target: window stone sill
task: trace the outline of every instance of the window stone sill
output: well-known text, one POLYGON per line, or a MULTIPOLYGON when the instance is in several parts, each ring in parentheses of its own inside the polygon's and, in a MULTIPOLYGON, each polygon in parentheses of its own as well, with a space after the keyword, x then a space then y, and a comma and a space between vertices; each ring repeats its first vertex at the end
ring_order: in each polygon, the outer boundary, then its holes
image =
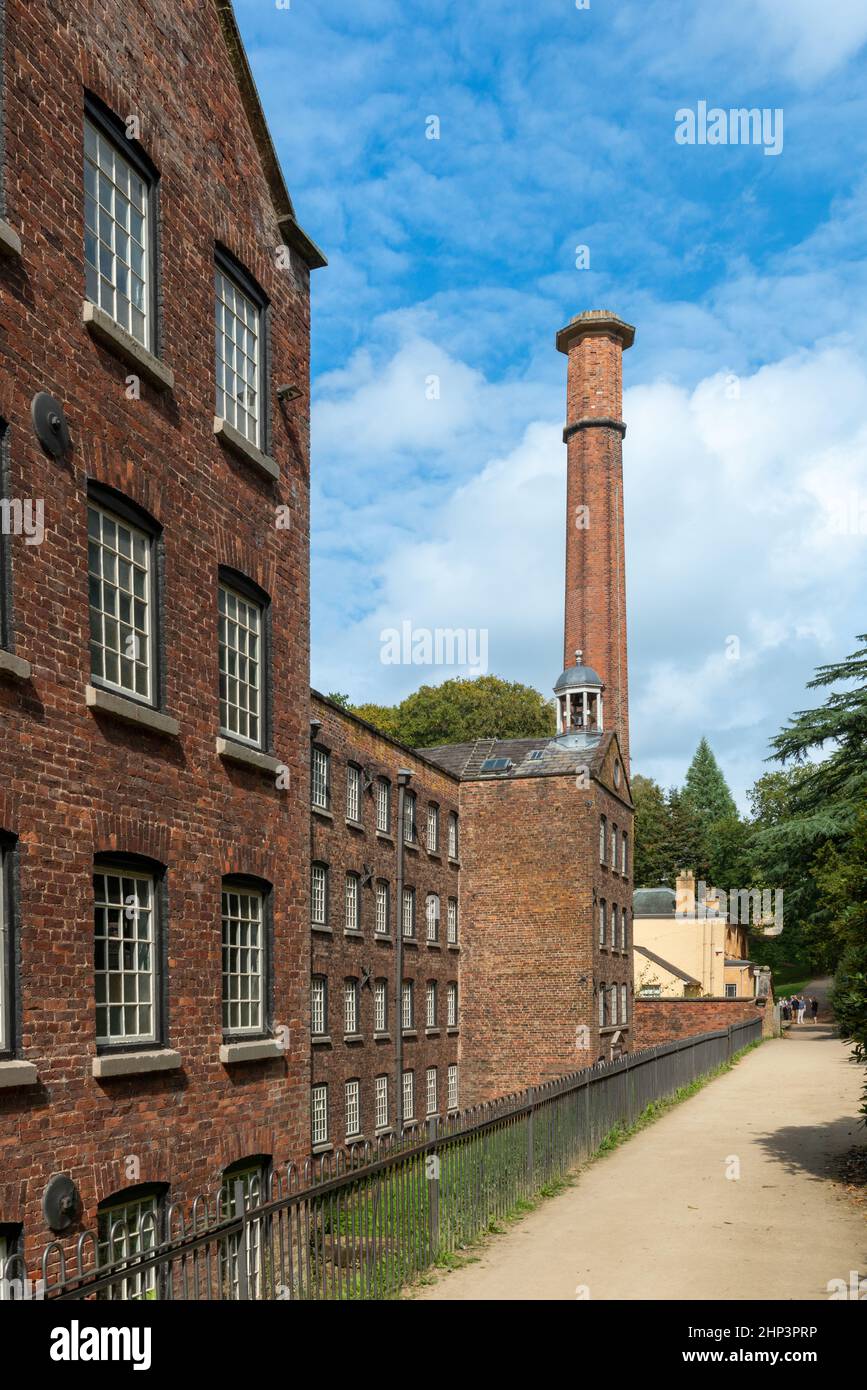
POLYGON ((29 1086, 37 1083, 37 1068, 35 1064, 25 1061, 14 1059, 0 1061, 0 1089, 29 1086))
POLYGON ((170 368, 136 341, 134 337, 113 321, 105 311, 90 301, 85 299, 82 308, 82 321, 92 337, 119 357, 153 386, 162 391, 172 391, 174 387, 174 373, 170 368))
POLYGON ((373 1036, 375 1041, 380 1042, 391 1042, 391 1033, 387 1031, 376 1031, 373 1036))
POLYGON ((457 943, 449 943, 448 948, 449 951, 456 952, 460 951, 460 945, 457 943))
POLYGON ((460 868, 461 863, 460 859, 450 856, 449 857, 448 862, 451 867, 460 868))
POLYGON ((216 750, 219 757, 225 761, 272 774, 277 774, 283 766, 279 759, 263 753, 256 749, 219 735, 216 740, 216 750))
POLYGON ((447 1035, 451 1037, 459 1035, 460 1030, 459 1026, 449 1026, 447 1029, 447 1035))
POLYGON ((312 1035, 311 1040, 311 1046, 326 1045, 332 1045, 332 1037, 328 1034, 323 1034, 321 1035, 312 1035))
POLYGON ((354 1033, 345 1033, 343 1036, 344 1043, 352 1044, 361 1043, 363 1040, 363 1036, 359 1031, 354 1033))
POLYGON ((391 944, 393 941, 393 936, 389 933, 374 933, 374 941, 385 944, 391 944))
POLYGON ((31 667, 29 662, 5 650, 0 650, 0 672, 21 680, 28 680, 31 675, 31 667))
POLYGON ((181 1067, 181 1057, 179 1052, 169 1049, 150 1051, 107 1054, 95 1057, 92 1062, 92 1075, 98 1079, 103 1079, 174 1070, 181 1067))
POLYGON ((388 832, 378 829, 377 828, 376 833, 377 838, 384 840, 393 846, 394 842, 394 837, 388 832))
POLYGON ((238 430, 222 417, 215 416, 213 422, 213 431, 218 440, 249 463, 262 475, 270 481, 278 480, 280 474, 279 466, 275 460, 264 453, 244 437, 238 430))
POLYGON ((433 1026, 435 1027, 427 1027, 425 1030, 426 1037, 431 1038, 439 1037, 441 1032, 439 1027, 433 1026))
POLYGON ((406 1029, 406 1028, 402 1030, 402 1035, 404 1038, 413 1039, 417 1038, 417 1030, 414 1028, 406 1029))
POLYGON ((333 1152, 333 1143, 329 1142, 328 1142, 312 1146, 312 1155, 317 1156, 333 1152))
POLYGON ((344 928, 344 937, 351 939, 364 939, 364 932, 360 929, 354 929, 344 928))
POLYGON ((21 256, 22 244, 19 235, 4 219, 0 219, 0 255, 21 256))
POLYGON ((364 833, 364 827, 362 822, 346 816, 345 821, 348 828, 364 833))
POLYGON ((334 817, 332 812, 325 808, 312 804, 311 809, 312 813, 326 820, 333 822, 334 817))
POLYGON ((282 1055, 283 1049, 279 1041, 275 1039, 258 1039, 223 1043, 220 1047, 219 1052, 220 1062, 227 1065, 271 1059, 282 1055))
POLYGON ((87 706, 99 712, 111 715, 123 721, 165 736, 177 737, 181 731, 178 721, 150 707, 98 687, 88 685, 85 692, 87 706))
POLYGON ((328 924, 311 922, 311 930, 326 936, 333 937, 333 930, 328 924))
POLYGON ((375 1128, 374 1133, 375 1137, 382 1138, 393 1134, 393 1127, 390 1125, 375 1128))

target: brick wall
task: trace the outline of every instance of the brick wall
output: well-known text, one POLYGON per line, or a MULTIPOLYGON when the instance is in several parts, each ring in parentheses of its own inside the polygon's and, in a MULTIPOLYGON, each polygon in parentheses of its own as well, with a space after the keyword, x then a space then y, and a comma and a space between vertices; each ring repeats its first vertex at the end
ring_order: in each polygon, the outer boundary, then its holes
POLYGON ((757 1016, 772 1018, 773 1004, 763 1007, 751 999, 636 999, 634 1007, 634 1045, 639 1048, 648 1047, 682 1038, 729 1027, 736 1023, 749 1021, 757 1016))
MULTIPOLYGON (((426 1113, 426 1070, 437 1068, 438 1112, 447 1112, 447 1066, 457 1063, 462 1010, 459 968, 463 936, 459 915, 457 948, 447 943, 447 899, 459 897, 459 867, 448 855, 448 815, 458 811, 458 781, 320 697, 314 696, 312 714, 322 724, 313 741, 329 753, 332 794, 328 811, 312 811, 311 860, 328 866, 329 890, 328 929, 312 929, 312 974, 328 977, 328 1042, 314 1042, 312 1050, 312 1083, 328 1085, 329 1143, 339 1145, 345 1141, 344 1088, 346 1080, 360 1080, 361 1130, 366 1139, 375 1138, 374 1085, 376 1076, 389 1075, 389 1122, 395 1124, 398 1005, 395 961, 399 915, 397 896, 397 854, 398 770, 412 770, 411 790, 415 793, 418 840, 404 851, 404 883, 416 891, 416 936, 403 943, 403 979, 414 983, 415 1027, 403 1036, 403 1069, 415 1072, 415 1116, 422 1121, 426 1113), (371 983, 360 988, 360 1025, 357 1039, 345 1041, 343 1022, 343 987, 345 979, 366 979, 371 983), (367 869, 371 880, 361 886, 360 932, 349 936, 345 931, 345 874, 363 875, 367 869), (362 792, 360 824, 346 820, 347 765, 351 763, 361 768, 370 789, 362 792), (377 880, 390 884, 390 921, 388 937, 376 933, 374 892, 377 880), (391 833, 376 831, 376 782, 386 778, 391 789, 391 833), (374 1036, 374 982, 378 979, 387 980, 388 1028, 385 1036, 374 1036), (429 893, 439 896, 441 910, 438 943, 426 941, 425 900, 429 893), (426 847, 427 808, 430 802, 439 807, 439 850, 432 854, 426 847), (448 982, 458 983, 458 1028, 447 1028, 446 994, 448 982), (432 1031, 426 1028, 426 988, 429 980, 437 983, 437 1025, 432 1031)), ((459 1106, 466 1105, 459 1079, 459 1106)), ((459 823, 459 854, 462 850, 462 828, 459 823)))
POLYGON ((211 0, 164 0, 124 7, 86 0, 63 6, 7 0, 5 61, 6 217, 22 237, 22 257, 0 258, 4 334, 0 348, 0 416, 6 422, 11 497, 44 498, 46 535, 40 546, 13 536, 11 648, 32 666, 28 681, 0 674, 0 829, 18 837, 20 968, 20 1056, 37 1066, 36 1085, 0 1091, 0 1222, 22 1222, 33 1249, 48 1237, 39 1204, 48 1174, 65 1170, 80 1187, 86 1225, 100 1199, 134 1181, 166 1181, 177 1199, 217 1182, 222 1166, 255 1152, 282 1161, 308 1151, 309 991, 308 391, 309 271, 295 251, 279 270, 273 250, 283 239, 211 0), (88 88, 121 118, 138 115, 141 143, 160 172, 161 358, 174 369, 175 389, 162 394, 142 380, 140 400, 127 396, 128 367, 83 328, 83 89, 88 88), (180 735, 163 737, 89 710, 86 480, 110 486, 150 513, 163 528, 165 711, 179 722, 180 735), (107 850, 151 856, 165 866, 168 904, 168 1045, 181 1053, 180 1070, 116 1080, 95 1080, 92 871, 94 855, 107 850), (279 482, 269 482, 214 438, 214 248, 221 241, 258 281, 270 301, 271 452, 281 468, 279 482), (219 564, 241 571, 270 595, 273 624, 273 751, 289 770, 289 788, 279 790, 273 774, 232 766, 217 756, 218 698, 216 584, 219 564), (274 884, 273 1020, 290 1044, 282 1057, 232 1067, 221 1064, 221 874, 251 873, 274 884), (33 436, 29 402, 45 388, 64 404, 75 447, 64 462, 46 456, 33 436), (302 397, 284 408, 273 395, 278 381, 297 382, 302 397))
MULTIPOLYGON (((599 896, 631 908, 631 878, 599 864, 599 813, 606 812, 631 832, 631 808, 594 782, 589 790, 579 788, 573 775, 461 783, 462 836, 461 907, 466 924, 462 964, 464 1004, 460 1057, 465 1100, 471 1104, 553 1078, 594 1062, 606 1050, 613 1031, 600 1034, 594 984, 626 984, 631 1002, 631 937, 626 951, 599 950, 596 914, 599 896), (580 1046, 579 1028, 588 1028, 587 1046, 580 1046)), ((630 1047, 628 1026, 620 1039, 625 1051, 630 1047)))

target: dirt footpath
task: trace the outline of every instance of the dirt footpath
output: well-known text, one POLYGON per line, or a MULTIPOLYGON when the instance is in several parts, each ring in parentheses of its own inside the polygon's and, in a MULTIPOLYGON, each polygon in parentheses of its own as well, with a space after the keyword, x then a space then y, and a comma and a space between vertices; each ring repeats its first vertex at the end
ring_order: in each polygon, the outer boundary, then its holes
POLYGON ((830 1279, 848 1280, 852 1269, 867 1275, 867 1224, 855 1204, 829 1176, 834 1159, 866 1137, 857 1115, 864 1074, 826 1023, 808 1023, 746 1055, 734 1068, 581 1173, 575 1185, 490 1242, 479 1262, 440 1276, 414 1296, 427 1300, 574 1300, 584 1285, 591 1299, 827 1299, 830 1279))

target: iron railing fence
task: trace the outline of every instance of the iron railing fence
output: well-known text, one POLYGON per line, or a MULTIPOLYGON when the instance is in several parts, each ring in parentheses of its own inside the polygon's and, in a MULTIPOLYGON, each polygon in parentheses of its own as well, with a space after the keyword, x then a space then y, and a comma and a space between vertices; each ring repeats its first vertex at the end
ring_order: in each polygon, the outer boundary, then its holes
POLYGON ((481 1234, 597 1150, 607 1134, 633 1124, 652 1101, 661 1100, 709 1073, 761 1036, 761 1017, 725 1029, 643 1050, 453 1116, 434 1120, 399 1142, 365 1143, 269 1174, 264 1199, 252 1205, 241 1182, 212 1196, 198 1196, 189 1208, 167 1201, 145 1227, 132 1231, 119 1221, 107 1232, 84 1231, 70 1250, 57 1240, 45 1247, 37 1277, 26 1285, 23 1257, 14 1254, 6 1261, 5 1294, 56 1299, 210 1299, 317 1300, 380 1299, 396 1295, 406 1282, 481 1234), (124 1258, 107 1258, 118 1247, 128 1252, 124 1258))

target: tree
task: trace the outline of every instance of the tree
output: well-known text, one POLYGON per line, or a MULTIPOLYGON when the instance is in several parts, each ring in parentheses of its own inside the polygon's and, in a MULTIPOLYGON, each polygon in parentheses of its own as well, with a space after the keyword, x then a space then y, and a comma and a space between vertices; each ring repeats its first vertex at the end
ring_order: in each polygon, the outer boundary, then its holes
MULTIPOLYGON (((828 909, 829 927, 839 947, 839 959, 832 995, 832 1004, 844 1038, 853 1043, 854 1057, 861 1063, 867 1062, 867 808, 858 813, 851 838, 842 846, 828 845, 818 854, 815 869, 816 882, 828 909)), ((861 1109, 867 1117, 867 1085, 861 1109)))
POLYGON ((671 857, 669 843, 669 815, 664 792, 654 780, 636 773, 630 782, 635 807, 633 875, 636 887, 658 885, 663 879, 671 877, 671 857))
POLYGON ((473 678, 454 678, 437 686, 425 685, 394 707, 370 705, 351 707, 355 713, 411 747, 421 748, 488 738, 554 737, 556 727, 553 704, 535 689, 517 682, 506 681, 492 674, 473 678))
POLYGON ((706 738, 702 737, 687 772, 683 794, 691 803, 705 828, 715 821, 737 817, 737 808, 726 781, 706 738))
POLYGON ((709 870, 706 843, 705 829, 695 803, 682 791, 672 787, 667 795, 669 826, 668 832, 669 838, 670 874, 674 876, 681 870, 693 870, 697 879, 704 879, 707 883, 709 870))

